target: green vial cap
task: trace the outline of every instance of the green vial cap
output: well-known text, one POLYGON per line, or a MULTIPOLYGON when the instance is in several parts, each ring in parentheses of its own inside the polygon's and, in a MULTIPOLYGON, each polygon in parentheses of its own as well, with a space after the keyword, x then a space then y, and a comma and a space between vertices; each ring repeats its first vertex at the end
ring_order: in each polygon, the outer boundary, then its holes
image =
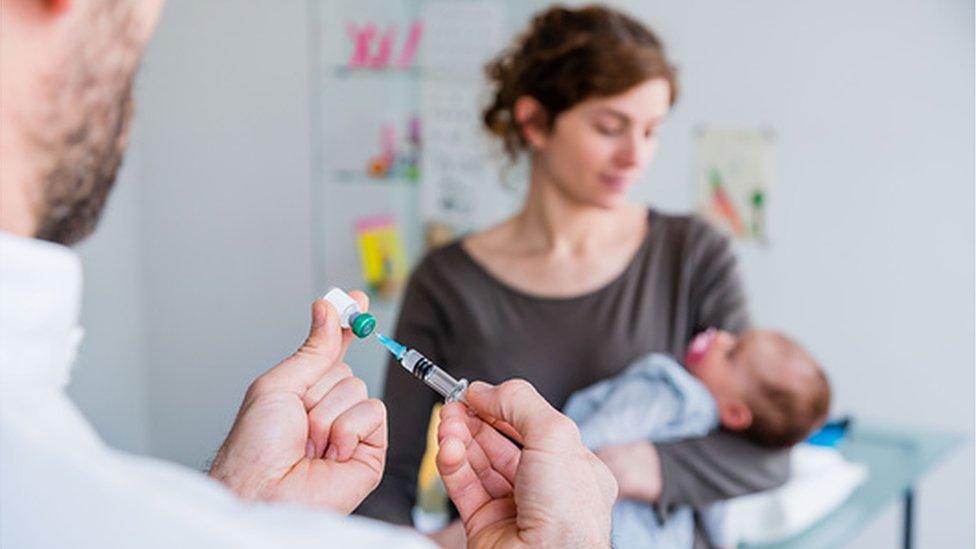
POLYGON ((376 320, 370 313, 363 313, 356 315, 351 324, 351 331, 359 338, 364 338, 370 335, 374 330, 376 326, 376 320))

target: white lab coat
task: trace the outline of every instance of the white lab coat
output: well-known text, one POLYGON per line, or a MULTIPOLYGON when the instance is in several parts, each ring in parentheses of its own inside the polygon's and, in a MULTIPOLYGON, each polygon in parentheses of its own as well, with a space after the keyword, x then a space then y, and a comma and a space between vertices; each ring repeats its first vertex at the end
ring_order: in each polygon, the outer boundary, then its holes
POLYGON ((209 548, 224 547, 429 547, 425 539, 409 530, 357 517, 347 517, 313 508, 241 502, 221 484, 196 471, 154 459, 130 455, 107 447, 64 392, 82 331, 78 324, 82 268, 76 255, 66 247, 0 232, 0 548, 69 547, 209 548))

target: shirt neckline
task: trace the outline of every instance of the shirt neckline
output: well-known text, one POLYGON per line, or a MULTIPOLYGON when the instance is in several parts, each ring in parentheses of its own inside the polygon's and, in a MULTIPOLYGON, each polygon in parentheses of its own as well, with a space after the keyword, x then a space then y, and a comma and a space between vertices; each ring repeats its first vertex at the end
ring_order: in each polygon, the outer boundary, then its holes
POLYGON ((658 232, 656 228, 659 215, 653 208, 647 207, 647 234, 622 271, 610 280, 597 288, 576 295, 555 297, 545 296, 531 293, 514 287, 496 276, 470 254, 462 245, 463 239, 457 239, 452 245, 461 257, 483 277, 500 289, 519 298, 543 304, 552 304, 573 303, 585 300, 606 292, 626 279, 633 270, 643 263, 642 259, 648 251, 653 236, 658 232))

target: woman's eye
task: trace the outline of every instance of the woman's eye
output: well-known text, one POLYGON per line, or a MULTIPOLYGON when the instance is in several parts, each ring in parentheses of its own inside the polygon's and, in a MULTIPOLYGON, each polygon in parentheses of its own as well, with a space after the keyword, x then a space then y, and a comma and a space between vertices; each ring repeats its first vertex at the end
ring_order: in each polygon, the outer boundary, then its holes
POLYGON ((604 135, 611 136, 615 136, 620 135, 623 131, 622 127, 599 124, 595 126, 598 132, 604 135))

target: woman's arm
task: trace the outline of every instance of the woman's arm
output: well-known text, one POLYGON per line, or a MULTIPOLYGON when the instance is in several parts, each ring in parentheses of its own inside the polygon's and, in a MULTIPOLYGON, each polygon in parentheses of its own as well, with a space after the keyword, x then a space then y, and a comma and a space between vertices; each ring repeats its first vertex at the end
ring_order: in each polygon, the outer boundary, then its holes
MULTIPOLYGON (((657 503, 660 512, 673 505, 691 505, 697 507, 714 501, 778 487, 789 478, 788 451, 761 448, 736 433, 718 431, 704 438, 658 445, 657 454, 661 478, 661 488, 657 503)), ((738 333, 748 328, 750 323, 744 288, 730 240, 700 219, 692 218, 687 236, 685 259, 690 278, 689 291, 690 319, 687 335, 689 339, 702 330, 712 327, 738 333)))
POLYGON ((655 506, 662 516, 674 505, 688 505, 699 507, 716 501, 778 487, 789 479, 789 450, 772 450, 760 447, 740 435, 724 431, 718 431, 700 439, 691 439, 680 442, 661 444, 656 447, 661 477, 660 492, 655 506))
POLYGON ((684 344, 688 344, 695 335, 709 328, 716 328, 737 334, 749 328, 751 323, 746 293, 736 257, 730 240, 716 229, 697 217, 691 217, 686 238, 683 269, 689 279, 688 289, 689 311, 684 344))
MULTIPOLYGON (((355 513, 397 524, 412 525, 412 511, 417 499, 417 481, 419 467, 426 448, 426 435, 432 408, 437 401, 437 395, 412 378, 397 362, 391 359, 387 367, 383 399, 388 411, 389 442, 386 468, 380 485, 357 509, 355 513)), ((439 334, 431 293, 425 290, 427 281, 422 264, 411 278, 406 290, 397 325, 395 338, 421 352, 436 362, 440 361, 439 334)))

